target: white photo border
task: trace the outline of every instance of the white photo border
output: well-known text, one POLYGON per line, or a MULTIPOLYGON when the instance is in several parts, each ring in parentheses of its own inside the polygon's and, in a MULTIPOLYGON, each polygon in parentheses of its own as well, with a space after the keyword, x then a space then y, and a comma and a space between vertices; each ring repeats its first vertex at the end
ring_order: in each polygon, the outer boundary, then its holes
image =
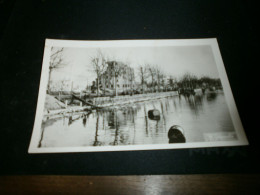
POLYGON ((207 147, 239 146, 246 145, 249 144, 240 119, 225 69, 224 65, 216 38, 207 38, 203 39, 174 39, 152 40, 124 40, 102 41, 82 41, 66 40, 46 39, 45 44, 41 76, 36 113, 34 125, 30 144, 28 152, 31 153, 54 153, 77 152, 90 152, 113 151, 151 150, 166 149, 196 148, 207 147), (38 148, 38 143, 41 133, 41 125, 44 112, 44 107, 48 77, 50 55, 52 47, 73 47, 77 48, 120 47, 148 47, 171 46, 199 46, 201 45, 207 45, 211 47, 223 88, 225 98, 233 124, 238 139, 235 141, 201 142, 182 143, 172 144, 153 144, 145 145, 111 146, 98 146, 70 147, 58 147, 38 148))

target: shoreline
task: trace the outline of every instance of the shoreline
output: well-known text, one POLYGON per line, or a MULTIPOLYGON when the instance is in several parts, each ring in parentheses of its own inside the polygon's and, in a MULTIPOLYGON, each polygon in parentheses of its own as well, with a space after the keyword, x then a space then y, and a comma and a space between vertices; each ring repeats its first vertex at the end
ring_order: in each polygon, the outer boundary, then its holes
MULTIPOLYGON (((87 112, 91 112, 93 110, 101 109, 123 105, 131 104, 135 103, 148 101, 165 98, 180 95, 177 91, 172 91, 170 92, 151 93, 147 94, 141 94, 129 96, 129 95, 113 97, 102 97, 94 98, 93 101, 96 108, 94 108, 90 106, 69 106, 66 108, 50 110, 44 110, 44 117, 48 117, 56 115, 61 115, 73 113, 87 112)), ((222 90, 220 91, 213 91, 215 92, 207 91, 205 94, 224 92, 222 90)), ((194 93, 199 95, 203 92, 199 90, 194 93)))
POLYGON ((72 106, 67 108, 51 110, 44 110, 44 117, 47 117, 55 115, 60 115, 70 113, 74 113, 91 111, 93 110, 106 108, 110 107, 117 106, 134 103, 147 101, 169 97, 179 95, 179 94, 177 91, 175 91, 170 92, 153 93, 147 94, 141 94, 130 96, 121 96, 110 98, 105 97, 96 98, 94 99, 94 103, 97 108, 94 109, 89 106, 72 106))

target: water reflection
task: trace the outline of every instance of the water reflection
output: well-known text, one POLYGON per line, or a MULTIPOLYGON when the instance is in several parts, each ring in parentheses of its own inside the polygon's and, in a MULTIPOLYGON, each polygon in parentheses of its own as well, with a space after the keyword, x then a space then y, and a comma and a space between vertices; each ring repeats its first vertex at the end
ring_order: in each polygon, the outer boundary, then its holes
POLYGON ((93 145, 94 146, 101 146, 102 144, 102 142, 98 141, 98 137, 99 123, 99 117, 100 119, 98 112, 97 115, 96 120, 96 124, 95 139, 93 145))
POLYGON ((90 114, 91 113, 86 113, 88 114, 84 113, 82 116, 83 120, 82 121, 84 127, 86 127, 86 125, 88 118, 90 114))
POLYGON ((176 96, 153 101, 149 101, 102 110, 90 113, 80 113, 76 115, 66 116, 54 119, 46 119, 42 124, 42 132, 38 147, 54 147, 77 146, 94 146, 117 145, 156 144, 178 143, 191 142, 200 142, 212 139, 212 134, 216 140, 223 139, 229 135, 229 139, 236 139, 236 136, 230 136, 227 132, 235 133, 225 101, 224 94, 213 94, 182 96, 176 96), (176 125, 181 127, 184 131, 171 130, 176 125), (153 118, 150 111, 152 111, 153 118))
POLYGON ((74 122, 80 119, 82 117, 80 116, 75 116, 77 117, 69 116, 68 126, 69 124, 69 126, 74 122))

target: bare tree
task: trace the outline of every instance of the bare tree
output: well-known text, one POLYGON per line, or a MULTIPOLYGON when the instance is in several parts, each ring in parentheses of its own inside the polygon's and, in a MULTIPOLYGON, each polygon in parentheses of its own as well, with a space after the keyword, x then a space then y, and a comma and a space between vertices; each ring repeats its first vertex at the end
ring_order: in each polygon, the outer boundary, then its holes
POLYGON ((161 83, 162 73, 161 69, 157 66, 155 68, 156 75, 157 85, 157 89, 159 93, 160 91, 161 83))
POLYGON ((166 88, 166 81, 165 83, 166 76, 162 71, 160 75, 161 84, 163 88, 164 91, 166 88))
POLYGON ((99 49, 98 48, 96 55, 97 56, 92 57, 91 61, 93 66, 94 72, 96 73, 97 79, 96 85, 97 91, 97 96, 99 96, 99 86, 101 79, 102 74, 103 74, 106 69, 106 62, 105 57, 101 50, 99 49))
POLYGON ((172 87, 174 84, 174 79, 171 75, 168 79, 168 85, 172 87))
POLYGON ((142 87, 142 91, 144 94, 144 84, 146 83, 147 75, 147 68, 144 66, 139 66, 138 70, 139 72, 140 79, 142 87))
POLYGON ((128 73, 129 80, 131 84, 131 93, 133 96, 133 83, 135 80, 135 76, 133 67, 132 69, 131 67, 128 73))
POLYGON ((123 68, 122 64, 118 63, 120 62, 113 61, 114 78, 114 84, 116 96, 118 95, 117 85, 118 79, 118 77, 122 74, 123 70, 123 68))
POLYGON ((170 86, 171 90, 173 90, 176 84, 176 78, 172 76, 169 76, 167 80, 167 85, 170 86))
POLYGON ((151 79, 151 82, 152 90, 155 91, 155 81, 154 83, 156 76, 156 68, 154 66, 147 64, 146 67, 148 72, 151 79))
POLYGON ((156 67, 156 72, 157 86, 159 93, 161 90, 161 88, 165 89, 166 80, 165 82, 166 77, 165 73, 157 66, 156 67))
POLYGON ((64 62, 64 58, 63 56, 64 48, 60 48, 52 47, 51 50, 50 62, 49 69, 49 76, 48 80, 47 93, 50 93, 50 89, 51 77, 53 70, 59 68, 60 68, 67 64, 65 63, 64 62))
POLYGON ((181 78, 181 80, 180 80, 183 87, 193 89, 196 87, 197 80, 198 80, 196 76, 191 74, 191 73, 188 72, 184 74, 181 78))
POLYGON ((128 77, 129 67, 128 66, 123 64, 122 67, 121 73, 122 75, 123 80, 124 78, 123 89, 124 94, 126 92, 125 89, 127 90, 128 89, 128 85, 129 83, 128 82, 129 78, 128 77))

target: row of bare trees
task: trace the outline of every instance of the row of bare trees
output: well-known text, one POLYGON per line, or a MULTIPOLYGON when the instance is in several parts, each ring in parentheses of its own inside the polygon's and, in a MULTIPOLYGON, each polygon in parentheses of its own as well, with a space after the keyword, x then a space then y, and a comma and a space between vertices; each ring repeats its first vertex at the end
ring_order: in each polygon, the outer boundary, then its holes
POLYGON ((174 77, 163 72, 158 65, 144 64, 146 65, 140 66, 139 65, 138 71, 141 83, 143 93, 145 91, 144 86, 148 87, 147 91, 149 92, 173 90, 177 90, 179 88, 189 89, 202 88, 222 88, 222 86, 221 82, 219 78, 212 78, 208 76, 197 77, 197 76, 191 73, 187 72, 181 76, 178 80, 174 77))
MULTIPOLYGON (((131 85, 131 92, 138 90, 143 93, 147 92, 164 91, 168 89, 173 89, 173 87, 194 89, 195 88, 200 87, 221 86, 220 79, 213 79, 206 76, 199 78, 194 75, 190 73, 185 74, 178 80, 172 76, 165 74, 162 70, 159 65, 155 65, 147 63, 140 65, 136 71, 138 73, 138 77, 140 81, 140 85, 139 90, 137 87, 133 88, 136 78, 134 69, 129 66, 129 62, 124 63, 124 65, 117 63, 117 60, 113 57, 106 55, 99 48, 95 55, 91 57, 91 61, 93 69, 96 75, 96 90, 98 97, 100 94, 100 82, 103 89, 104 94, 106 90, 104 74, 108 66, 108 62, 113 63, 110 78, 113 78, 113 87, 114 85, 116 95, 118 95, 117 88, 118 77, 122 76, 127 86, 131 85)), ((49 94, 50 90, 51 77, 53 70, 64 67, 68 63, 64 62, 64 48, 56 48, 52 47, 51 52, 49 70, 49 80, 47 88, 47 91, 49 94)))
MULTIPOLYGON (((162 71, 158 65, 144 64, 146 65, 140 65, 137 71, 139 76, 142 90, 143 94, 145 92, 145 88, 149 87, 151 91, 160 91, 165 84, 165 80, 166 76, 162 71)), ((103 76, 104 73, 107 69, 107 62, 112 61, 116 62, 115 58, 110 56, 105 55, 100 49, 97 49, 95 56, 91 56, 91 61, 93 69, 96 75, 96 90, 98 97, 100 94, 100 82, 103 89, 106 88, 105 84, 105 80, 103 76)), ((135 72, 132 68, 128 68, 121 66, 117 63, 114 63, 112 69, 113 67, 113 71, 111 77, 114 78, 113 85, 115 87, 116 95, 118 94, 117 89, 117 81, 119 76, 125 75, 126 83, 130 83, 132 94, 135 89, 132 89, 136 79, 135 72)), ((47 88, 47 91, 49 94, 50 90, 51 78, 53 70, 58 69, 63 67, 67 64, 64 60, 64 48, 56 48, 52 47, 51 52, 49 70, 49 80, 47 88)), ((127 63, 129 67, 129 62, 125 62, 127 63)), ((105 92, 105 90, 102 91, 105 92)))
POLYGON ((204 88, 211 88, 213 87, 218 88, 222 88, 222 86, 221 82, 219 78, 211 78, 207 76, 198 77, 190 73, 185 73, 180 79, 178 82, 178 87, 181 88, 187 89, 204 88))
POLYGON ((167 76, 161 69, 158 65, 154 65, 148 64, 147 63, 144 65, 140 65, 138 69, 138 71, 141 83, 142 89, 143 94, 145 90, 144 88, 146 85, 147 91, 152 92, 166 90, 168 84, 166 78, 167 80, 167 76))

